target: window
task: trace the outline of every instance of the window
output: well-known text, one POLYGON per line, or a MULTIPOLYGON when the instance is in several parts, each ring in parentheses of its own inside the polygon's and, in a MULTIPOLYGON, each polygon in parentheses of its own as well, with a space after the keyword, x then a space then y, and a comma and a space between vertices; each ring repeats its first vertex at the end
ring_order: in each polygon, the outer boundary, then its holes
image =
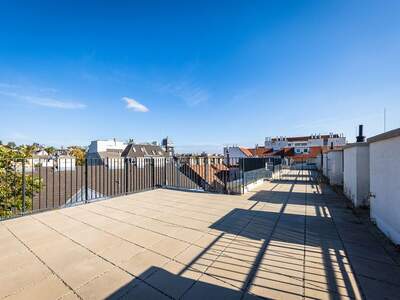
POLYGON ((308 153, 308 149, 306 147, 303 151, 304 153, 308 153))

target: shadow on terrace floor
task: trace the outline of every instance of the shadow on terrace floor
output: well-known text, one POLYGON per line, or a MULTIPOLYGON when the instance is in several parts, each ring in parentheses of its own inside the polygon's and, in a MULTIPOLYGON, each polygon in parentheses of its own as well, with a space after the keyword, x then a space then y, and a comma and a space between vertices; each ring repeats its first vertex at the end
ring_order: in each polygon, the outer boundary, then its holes
MULTIPOLYGON (((291 297, 302 298, 306 294, 319 298, 321 293, 329 293, 325 296, 331 299, 340 297, 361 298, 359 287, 353 275, 340 236, 320 194, 293 193, 294 184, 299 184, 298 180, 290 180, 291 186, 288 192, 274 191, 282 182, 278 180, 271 191, 260 191, 248 199, 258 201, 249 209, 234 209, 210 226, 210 228, 220 232, 212 243, 186 265, 181 265, 181 269, 173 273, 162 268, 152 267, 144 273, 146 277, 134 280, 108 298, 146 299, 153 298, 158 299, 164 296, 175 299, 181 298, 194 299, 249 299, 257 296, 274 299, 279 298, 286 299, 291 297), (260 210, 260 204, 282 204, 278 211, 260 210), (305 210, 309 205, 313 209, 310 216, 305 210), (292 204, 297 204, 293 212, 292 204), (211 260, 205 257, 213 256, 211 260)), ((284 181, 285 185, 290 181, 284 181)))

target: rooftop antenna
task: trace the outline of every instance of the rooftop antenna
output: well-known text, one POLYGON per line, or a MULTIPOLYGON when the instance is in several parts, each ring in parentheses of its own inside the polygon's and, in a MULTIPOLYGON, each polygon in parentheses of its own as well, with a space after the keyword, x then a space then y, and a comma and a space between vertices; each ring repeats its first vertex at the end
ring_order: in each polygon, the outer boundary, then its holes
POLYGON ((384 108, 384 125, 383 123, 384 127, 384 132, 386 132, 386 108, 384 108))

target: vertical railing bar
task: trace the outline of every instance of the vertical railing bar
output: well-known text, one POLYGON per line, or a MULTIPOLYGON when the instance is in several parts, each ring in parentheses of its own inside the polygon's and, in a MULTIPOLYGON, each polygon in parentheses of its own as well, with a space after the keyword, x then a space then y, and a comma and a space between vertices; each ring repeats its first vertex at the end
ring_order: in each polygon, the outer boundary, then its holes
POLYGON ((22 161, 22 211, 23 215, 25 213, 26 201, 26 187, 25 170, 25 158, 23 158, 22 161))
POLYGON ((85 176, 84 175, 85 187, 85 203, 89 202, 88 201, 88 159, 85 159, 85 168, 84 172, 85 176))
MULTIPOLYGON (((39 158, 38 168, 39 168, 38 172, 39 180, 39 192, 38 196, 39 200, 39 211, 41 208, 41 181, 42 181, 41 178, 41 158, 39 158)), ((32 208, 33 210, 33 206, 32 204, 32 208)))

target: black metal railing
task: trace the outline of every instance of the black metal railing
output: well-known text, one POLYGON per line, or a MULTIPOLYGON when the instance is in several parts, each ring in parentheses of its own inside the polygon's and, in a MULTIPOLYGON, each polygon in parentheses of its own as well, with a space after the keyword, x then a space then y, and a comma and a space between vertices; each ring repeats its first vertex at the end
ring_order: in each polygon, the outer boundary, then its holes
POLYGON ((163 157, 155 158, 121 158, 87 159, 79 161, 72 157, 59 157, 57 158, 30 158, 7 160, 0 160, 0 219, 37 211, 76 205, 103 199, 160 188, 169 188, 231 194, 242 194, 245 190, 245 186, 264 178, 268 178, 276 165, 275 161, 263 158, 242 158, 228 161, 220 159, 197 158, 196 160, 184 158, 163 157))

